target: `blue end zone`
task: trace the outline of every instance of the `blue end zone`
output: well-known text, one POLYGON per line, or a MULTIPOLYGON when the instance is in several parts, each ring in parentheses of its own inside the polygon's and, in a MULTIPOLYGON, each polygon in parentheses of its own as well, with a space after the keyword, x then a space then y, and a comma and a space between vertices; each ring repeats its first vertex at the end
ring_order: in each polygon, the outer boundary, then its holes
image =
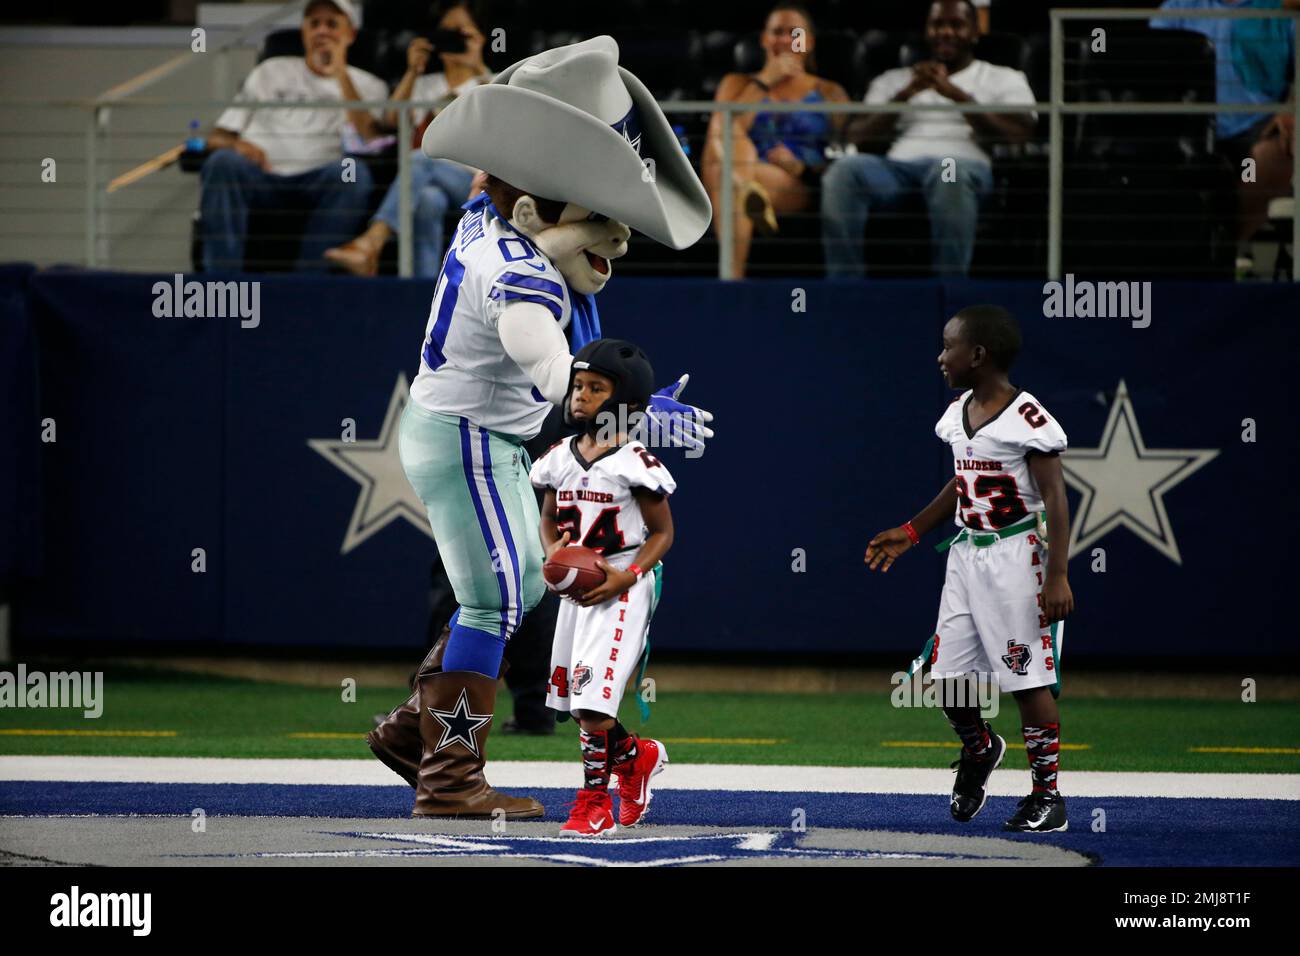
MULTIPOLYGON (((1013 798, 990 798, 982 814, 966 826, 957 824, 948 816, 946 795, 846 794, 660 790, 653 808, 653 823, 705 826, 751 826, 789 828, 795 808, 805 810, 807 826, 979 836, 1050 842, 1112 866, 1293 866, 1300 864, 1300 802, 1275 800, 1172 798, 1069 798, 1071 832, 1037 837, 1002 832, 1001 823, 1016 809, 1013 798), (1105 810, 1106 832, 1091 831, 1095 809, 1105 810)), ((155 814, 188 816, 196 806, 211 815, 385 818, 408 817, 412 802, 412 790, 396 786, 90 783, 19 782, 0 785, 0 815, 86 814, 155 814)), ((574 794, 571 790, 545 789, 526 791, 547 806, 546 820, 561 821, 574 794)))

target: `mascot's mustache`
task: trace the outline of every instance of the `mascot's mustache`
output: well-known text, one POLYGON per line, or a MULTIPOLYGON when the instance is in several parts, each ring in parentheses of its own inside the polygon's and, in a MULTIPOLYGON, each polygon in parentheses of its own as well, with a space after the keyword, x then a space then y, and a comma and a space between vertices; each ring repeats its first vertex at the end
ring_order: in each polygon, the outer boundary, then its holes
POLYGON ((548 257, 555 261, 569 258, 585 251, 610 260, 626 255, 630 229, 623 224, 612 220, 597 222, 583 221, 564 223, 545 229, 536 236, 534 241, 548 257))

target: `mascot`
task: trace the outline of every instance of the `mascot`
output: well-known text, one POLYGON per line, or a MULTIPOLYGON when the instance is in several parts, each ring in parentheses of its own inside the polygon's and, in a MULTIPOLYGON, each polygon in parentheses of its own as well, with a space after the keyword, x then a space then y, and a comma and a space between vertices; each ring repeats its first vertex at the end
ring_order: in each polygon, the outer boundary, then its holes
MULTIPOLYGON (((536 436, 568 390, 574 353, 601 335, 594 297, 609 281, 633 228, 674 249, 687 248, 703 234, 711 219, 710 202, 663 113, 641 82, 618 65, 618 47, 611 37, 599 37, 525 59, 451 103, 427 129, 421 147, 429 157, 451 159, 486 171, 484 192, 469 202, 445 256, 426 329, 419 370, 401 424, 399 442, 404 470, 427 509, 433 534, 459 606, 446 633, 418 668, 412 697, 393 711, 366 739, 376 756, 416 788, 415 817, 536 817, 544 812, 538 801, 498 794, 484 778, 485 751, 505 644, 544 594, 538 508, 523 443, 536 436)), ((675 445, 698 449, 711 434, 708 412, 676 402, 687 376, 653 396, 648 415, 657 431, 675 445)))

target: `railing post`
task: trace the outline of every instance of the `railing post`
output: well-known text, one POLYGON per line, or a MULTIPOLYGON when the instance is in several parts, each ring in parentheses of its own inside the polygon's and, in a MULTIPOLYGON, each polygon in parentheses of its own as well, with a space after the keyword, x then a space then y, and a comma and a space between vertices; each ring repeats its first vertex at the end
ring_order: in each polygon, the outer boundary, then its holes
POLYGON ((86 268, 95 268, 98 264, 97 248, 98 230, 97 159, 97 143, 100 107, 92 106, 89 112, 87 127, 85 133, 85 201, 86 207, 85 262, 86 268))
MULTIPOLYGON (((1292 280, 1300 283, 1300 149, 1296 149, 1293 144, 1292 155, 1293 164, 1292 183, 1292 195, 1296 198, 1293 202, 1291 247, 1292 259, 1292 280)), ((1300 127, 1300 41, 1295 46, 1295 57, 1292 90, 1292 104, 1297 123, 1300 127)), ((1293 31, 1300 35, 1300 16, 1292 16, 1293 31)))
POLYGON ((398 233, 398 259, 399 277, 409 277, 413 276, 413 215, 411 191, 411 157, 410 142, 412 133, 410 111, 404 108, 398 108, 398 184, 399 188, 398 233))
POLYGON ((734 192, 733 171, 734 153, 733 130, 733 116, 728 103, 720 103, 723 117, 722 146, 722 165, 719 188, 719 215, 721 219, 719 241, 719 278, 724 280, 734 278, 732 274, 732 263, 734 255, 734 192))
POLYGON ((230 96, 230 87, 229 83, 230 71, 229 47, 223 47, 216 51, 212 76, 214 100, 218 102, 227 100, 230 96))
POLYGON ((1062 104, 1064 100, 1064 57, 1063 24, 1057 9, 1050 10, 1050 129, 1049 146, 1048 269, 1048 280, 1060 280, 1062 267, 1063 216, 1063 169, 1064 157, 1062 104))

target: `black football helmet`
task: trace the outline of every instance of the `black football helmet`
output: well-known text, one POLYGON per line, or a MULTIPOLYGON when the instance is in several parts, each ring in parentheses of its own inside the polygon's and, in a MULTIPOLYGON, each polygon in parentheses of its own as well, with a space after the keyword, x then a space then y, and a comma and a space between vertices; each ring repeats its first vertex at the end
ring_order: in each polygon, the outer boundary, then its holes
POLYGON ((618 339, 603 338, 592 341, 582 348, 574 358, 564 405, 564 417, 567 424, 576 424, 571 415, 569 397, 572 393, 576 371, 589 370, 607 376, 615 382, 613 393, 587 425, 594 428, 596 420, 607 412, 617 415, 620 404, 627 406, 629 414, 633 409, 643 412, 647 409, 654 386, 654 371, 645 352, 633 343, 618 339))

